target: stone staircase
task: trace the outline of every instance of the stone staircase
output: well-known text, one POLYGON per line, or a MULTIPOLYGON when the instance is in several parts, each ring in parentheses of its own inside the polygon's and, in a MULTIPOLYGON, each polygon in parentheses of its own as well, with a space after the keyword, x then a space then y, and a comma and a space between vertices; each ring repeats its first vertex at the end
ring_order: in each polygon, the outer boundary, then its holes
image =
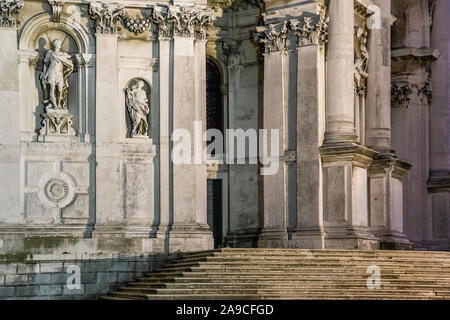
POLYGON ((440 252, 394 251, 309 250, 289 249, 226 249, 192 253, 174 261, 160 270, 122 286, 108 295, 99 298, 111 300, 134 299, 165 300, 171 299, 194 300, 216 300, 305 299, 450 299, 450 253, 440 252), (378 266, 381 273, 381 289, 368 289, 367 282, 372 273, 368 273, 368 266, 378 266))

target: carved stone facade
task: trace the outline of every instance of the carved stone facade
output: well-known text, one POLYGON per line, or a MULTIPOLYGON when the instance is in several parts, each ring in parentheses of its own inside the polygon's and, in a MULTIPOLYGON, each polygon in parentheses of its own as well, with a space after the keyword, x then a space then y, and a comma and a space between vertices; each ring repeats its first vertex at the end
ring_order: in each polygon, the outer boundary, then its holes
MULTIPOLYGON (((152 1, 0 0, 0 106, 2 110, 0 146, 0 253, 102 252, 135 254, 201 250, 215 246, 323 248, 409 248, 450 250, 449 58, 449 5, 447 0, 230 1, 226 0, 152 1), (280 166, 274 174, 262 176, 263 164, 252 162, 251 154, 233 155, 232 164, 221 161, 232 154, 227 140, 222 143, 224 151, 211 154, 206 162, 177 164, 173 161, 174 135, 181 130, 194 136, 207 125, 207 116, 220 132, 229 129, 278 130, 280 147, 272 158, 280 166), (51 238, 61 240, 57 246, 40 245, 51 238)), ((206 142, 193 139, 189 145, 206 147, 206 142)))

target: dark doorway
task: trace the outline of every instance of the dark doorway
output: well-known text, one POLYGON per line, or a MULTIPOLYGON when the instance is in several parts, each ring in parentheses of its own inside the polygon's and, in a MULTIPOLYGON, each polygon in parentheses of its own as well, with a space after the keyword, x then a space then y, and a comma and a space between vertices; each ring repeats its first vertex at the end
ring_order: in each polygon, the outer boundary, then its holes
POLYGON ((222 211, 222 180, 214 179, 208 179, 208 188, 207 217, 208 223, 213 233, 214 243, 214 247, 217 248, 223 247, 223 226, 222 222, 223 216, 222 211))

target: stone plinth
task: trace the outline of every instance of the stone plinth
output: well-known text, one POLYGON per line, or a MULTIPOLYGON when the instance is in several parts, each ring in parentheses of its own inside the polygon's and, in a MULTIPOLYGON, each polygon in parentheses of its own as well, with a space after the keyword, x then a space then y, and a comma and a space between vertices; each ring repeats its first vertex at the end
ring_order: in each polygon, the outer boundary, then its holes
POLYGON ((76 134, 75 130, 72 127, 72 121, 73 115, 68 112, 68 110, 62 109, 55 109, 47 107, 45 113, 42 117, 44 118, 42 122, 43 127, 40 129, 39 134, 38 141, 60 141, 74 138, 76 134))

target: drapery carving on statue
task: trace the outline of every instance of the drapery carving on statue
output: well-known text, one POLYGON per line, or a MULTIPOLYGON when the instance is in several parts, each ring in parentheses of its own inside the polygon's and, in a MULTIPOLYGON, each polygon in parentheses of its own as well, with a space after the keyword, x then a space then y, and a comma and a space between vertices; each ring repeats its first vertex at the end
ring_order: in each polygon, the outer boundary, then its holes
POLYGON ((89 14, 91 18, 95 21, 95 29, 97 33, 106 34, 113 34, 117 33, 117 22, 123 17, 124 13, 124 8, 123 4, 115 3, 109 3, 103 2, 95 1, 90 3, 89 10, 89 14))
POLYGON ((361 95, 365 95, 367 87, 366 83, 368 76, 368 63, 369 55, 367 47, 367 43, 368 31, 360 27, 355 27, 355 37, 354 35, 355 43, 355 51, 354 74, 354 87, 357 94, 361 95))
POLYGON ((46 52, 43 63, 43 70, 39 77, 43 92, 43 102, 45 109, 44 119, 42 123, 43 126, 40 131, 40 136, 46 136, 50 134, 57 135, 65 135, 74 136, 75 132, 72 128, 72 116, 68 111, 67 103, 68 89, 68 77, 73 71, 74 67, 70 55, 61 50, 62 41, 58 39, 51 41, 52 48, 46 52))
POLYGON ((17 22, 15 16, 18 12, 23 6, 24 5, 23 0, 0 0, 0 27, 15 27, 17 22))
POLYGON ((148 138, 148 130, 149 126, 148 121, 148 116, 150 112, 149 102, 148 98, 150 86, 145 82, 141 79, 133 79, 129 84, 125 90, 126 96, 126 105, 128 113, 131 123, 131 128, 129 136, 132 138, 148 138))
POLYGON ((73 64, 70 55, 61 51, 61 40, 57 39, 52 41, 52 49, 46 52, 43 65, 43 71, 39 76, 42 85, 44 96, 43 102, 45 106, 55 109, 63 109, 67 110, 66 100, 68 92, 68 83, 67 78, 73 71, 73 64))

